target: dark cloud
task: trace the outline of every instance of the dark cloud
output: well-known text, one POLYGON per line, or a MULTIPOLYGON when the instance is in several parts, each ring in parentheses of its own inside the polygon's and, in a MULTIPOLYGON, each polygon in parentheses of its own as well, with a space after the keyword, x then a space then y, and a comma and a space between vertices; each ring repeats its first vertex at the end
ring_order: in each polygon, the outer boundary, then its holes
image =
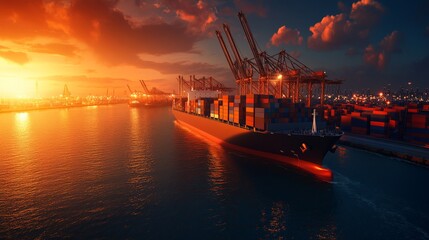
POLYGON ((300 58, 301 54, 301 52, 297 50, 294 51, 289 52, 289 54, 293 57, 297 59, 300 58))
POLYGON ((402 41, 400 33, 397 31, 393 31, 392 33, 384 37, 382 41, 380 43, 380 47, 384 52, 391 53, 400 53, 401 51, 401 47, 402 41))
POLYGON ((380 42, 377 48, 371 45, 366 48, 364 52, 364 60, 367 64, 375 66, 379 69, 383 69, 389 60, 389 59, 393 53, 401 53, 401 41, 399 31, 395 31, 390 34, 384 37, 380 42))
POLYGON ((212 30, 212 24, 217 20, 216 11, 216 6, 215 2, 211 1, 197 1, 197 2, 185 0, 165 0, 157 2, 157 8, 165 8, 169 11, 173 11, 179 19, 187 23, 188 29, 189 30, 195 33, 205 33, 212 30))
POLYGON ((22 52, 8 51, 0 51, 0 57, 1 57, 12 62, 22 65, 26 64, 30 60, 27 55, 27 54, 22 52))
MULTIPOLYGON (((380 3, 373 0, 362 0, 355 3, 353 3, 349 14, 345 13, 341 13, 336 15, 330 15, 326 16, 319 22, 310 27, 309 29, 312 34, 307 41, 309 47, 316 50, 326 50, 337 49, 349 44, 353 45, 359 43, 368 38, 368 35, 373 26, 377 24, 384 10, 380 3)), ((341 8, 346 9, 343 5, 341 8)))
POLYGON ((365 48, 364 55, 364 59, 365 63, 375 66, 381 69, 384 68, 385 62, 385 53, 374 48, 374 46, 370 45, 369 46, 365 48))
POLYGON ((381 4, 374 0, 362 0, 352 4, 352 6, 350 14, 350 19, 357 25, 359 26, 356 27, 367 29, 365 28, 370 28, 380 20, 380 14, 384 12, 384 9, 381 4))
POLYGON ((185 24, 177 21, 173 24, 163 23, 157 23, 135 26, 130 23, 121 12, 114 10, 114 2, 99 0, 85 1, 87 0, 76 0, 70 9, 71 29, 73 35, 80 40, 84 42, 93 49, 101 61, 108 65, 120 65, 118 64, 140 65, 138 53, 147 53, 157 55, 181 52, 188 52, 193 50, 194 44, 202 38, 189 32, 185 24))
POLYGON ((348 56, 355 56, 359 54, 361 52, 354 47, 351 47, 347 49, 346 54, 348 56))
POLYGON ((263 0, 256 1, 252 2, 245 0, 234 0, 234 3, 236 7, 239 11, 242 11, 247 14, 255 14, 259 16, 263 17, 267 16, 268 9, 267 11, 266 5, 263 0))
POLYGON ((282 45, 280 44, 300 45, 302 44, 303 38, 300 33, 297 29, 290 29, 283 25, 283 26, 280 27, 276 33, 274 33, 270 40, 270 44, 277 46, 282 45))

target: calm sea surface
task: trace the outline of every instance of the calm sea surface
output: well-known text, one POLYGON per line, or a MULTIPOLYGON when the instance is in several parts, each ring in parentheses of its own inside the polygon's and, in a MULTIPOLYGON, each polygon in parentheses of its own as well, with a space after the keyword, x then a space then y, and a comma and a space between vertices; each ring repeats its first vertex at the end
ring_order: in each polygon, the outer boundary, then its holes
POLYGON ((420 167, 372 153, 340 146, 335 154, 329 153, 325 159, 325 165, 334 171, 334 183, 328 183, 319 181, 287 167, 267 162, 260 159, 225 149, 207 141, 175 123, 170 108, 132 109, 125 105, 102 106, 0 114, 0 239, 42 239, 61 238, 86 239, 429 239, 429 169, 420 167))

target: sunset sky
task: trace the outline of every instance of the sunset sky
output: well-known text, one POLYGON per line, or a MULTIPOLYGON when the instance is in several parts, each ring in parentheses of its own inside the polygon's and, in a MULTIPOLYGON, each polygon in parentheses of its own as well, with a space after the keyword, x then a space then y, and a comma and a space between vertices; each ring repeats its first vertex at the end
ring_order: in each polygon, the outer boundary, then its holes
POLYGON ((418 0, 409 2, 364 0, 358 1, 311 0, 289 1, 237 0, 231 1, 190 0, 0 0, 0 97, 32 96, 36 95, 36 81, 40 97, 61 94, 65 83, 73 95, 102 94, 115 90, 115 95, 124 95, 128 84, 134 89, 141 89, 138 80, 144 79, 149 88, 155 87, 171 93, 177 86, 177 75, 211 76, 231 87, 235 87, 232 76, 214 32, 225 23, 229 25, 242 55, 251 58, 251 54, 237 16, 238 11, 244 12, 260 49, 272 55, 284 49, 314 70, 326 70, 329 79, 345 79, 344 89, 379 89, 390 84, 395 90, 411 81, 414 87, 429 88, 429 0, 418 0))

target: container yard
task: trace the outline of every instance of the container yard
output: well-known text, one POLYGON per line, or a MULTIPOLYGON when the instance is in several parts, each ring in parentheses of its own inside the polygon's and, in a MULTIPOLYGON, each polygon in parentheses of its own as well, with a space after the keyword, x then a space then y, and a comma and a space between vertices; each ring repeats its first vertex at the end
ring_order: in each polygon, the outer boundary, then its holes
POLYGON ((378 138, 386 138, 398 140, 402 140, 420 145, 429 146, 429 104, 420 104, 410 103, 404 106, 393 106, 389 107, 371 106, 364 106, 352 104, 340 104, 331 106, 324 110, 324 118, 331 124, 340 126, 343 131, 360 135, 367 135, 378 138))

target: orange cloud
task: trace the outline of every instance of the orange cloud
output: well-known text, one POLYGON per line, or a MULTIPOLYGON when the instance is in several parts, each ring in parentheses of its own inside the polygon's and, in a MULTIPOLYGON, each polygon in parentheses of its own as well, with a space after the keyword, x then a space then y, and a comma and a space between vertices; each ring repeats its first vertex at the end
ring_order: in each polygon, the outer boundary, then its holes
POLYGON ((70 34, 69 21, 68 8, 69 10, 70 3, 65 2, 61 1, 52 1, 50 2, 45 2, 43 6, 46 14, 46 22, 49 27, 49 28, 57 30, 63 32, 67 35, 70 34))
POLYGON ((376 67, 379 69, 383 69, 386 65, 390 58, 392 53, 397 53, 401 52, 400 43, 401 43, 400 38, 398 31, 394 31, 385 37, 380 41, 378 49, 371 45, 365 48, 364 55, 363 55, 365 63, 376 67))
POLYGON ((283 43, 283 44, 300 45, 302 44, 303 38, 300 34, 300 32, 296 29, 292 29, 288 28, 285 26, 281 26, 276 33, 274 33, 270 40, 270 43, 275 46, 278 46, 283 43))
POLYGON ((383 51, 391 53, 396 53, 401 51, 400 46, 400 41, 401 41, 399 32, 397 31, 393 31, 392 33, 384 37, 382 41, 380 42, 380 46, 383 50, 383 51))
MULTIPOLYGON (((136 26, 133 18, 126 15, 115 7, 119 1, 99 0, 81 0, 65 1, 43 0, 17 0, 5 2, 0 9, 0 40, 18 41, 27 40, 33 40, 37 38, 49 39, 49 44, 34 46, 29 50, 37 52, 52 53, 73 57, 76 53, 76 46, 68 51, 61 47, 59 43, 67 39, 73 39, 84 44, 98 56, 100 61, 108 65, 128 64, 140 66, 138 54, 145 53, 156 55, 192 51, 195 43, 206 37, 205 33, 217 19, 212 6, 200 0, 197 4, 190 1, 159 1, 158 8, 170 8, 178 11, 182 16, 179 21, 175 17, 170 23, 160 18, 156 21, 143 22, 136 26)), ((150 3, 151 9, 156 9, 155 5, 150 3)), ((141 15, 146 10, 140 9, 141 15)), ((174 14, 173 10, 170 15, 174 14)))
MULTIPOLYGON (((321 21, 308 28, 312 34, 307 40, 308 46, 313 49, 320 50, 336 49, 346 45, 359 43, 363 40, 367 39, 370 29, 379 21, 381 14, 384 10, 380 3, 372 0, 362 0, 352 4, 350 14, 342 13, 335 15, 330 15, 323 17, 321 21)), ((344 5, 342 3, 340 8, 345 9, 344 5)))
POLYGON ((332 49, 338 47, 342 44, 349 41, 350 37, 349 33, 351 32, 352 25, 350 21, 346 18, 345 14, 337 14, 339 15, 326 16, 319 22, 309 28, 312 34, 308 39, 308 46, 311 48, 320 50, 325 49, 332 49))
POLYGON ((38 36, 53 36, 55 31, 50 31, 46 22, 45 11, 43 7, 43 0, 17 0, 13 1, 2 1, 0 12, 0 39, 26 39, 38 36))
MULTIPOLYGON (((200 0, 195 3, 195 1, 161 0, 152 5, 154 9, 160 10, 164 13, 168 13, 172 12, 177 14, 175 15, 181 20, 186 23, 188 32, 189 30, 194 34, 202 34, 204 35, 212 31, 212 25, 217 19, 215 11, 216 7, 215 3, 210 1, 204 1, 200 0)), ((144 1, 140 1, 137 3, 141 6, 144 6, 144 8, 148 8, 148 3, 144 1)))
POLYGON ((381 69, 382 68, 384 68, 385 62, 385 56, 383 52, 380 52, 375 49, 372 45, 369 45, 369 46, 365 48, 364 55, 364 59, 365 63, 375 66, 381 69))
POLYGON ((21 52, 9 51, 0 51, 0 57, 4 58, 5 59, 18 64, 23 65, 28 62, 29 62, 29 59, 26 53, 21 52))
POLYGON ((34 52, 51 54, 55 54, 64 56, 69 57, 76 57, 78 49, 73 45, 69 44, 51 43, 47 44, 38 44, 30 45, 29 51, 34 52))
POLYGON ((82 0, 76 0, 71 6, 69 11, 71 31, 74 37, 88 45, 96 54, 100 61, 108 65, 117 65, 124 64, 140 66, 141 64, 138 54, 145 53, 156 55, 179 52, 184 52, 191 51, 195 43, 202 38, 189 32, 186 25, 177 21, 173 24, 169 24, 164 22, 153 22, 136 26, 127 19, 123 13, 115 9, 114 3, 101 0, 94 0, 90 1, 82 0))

